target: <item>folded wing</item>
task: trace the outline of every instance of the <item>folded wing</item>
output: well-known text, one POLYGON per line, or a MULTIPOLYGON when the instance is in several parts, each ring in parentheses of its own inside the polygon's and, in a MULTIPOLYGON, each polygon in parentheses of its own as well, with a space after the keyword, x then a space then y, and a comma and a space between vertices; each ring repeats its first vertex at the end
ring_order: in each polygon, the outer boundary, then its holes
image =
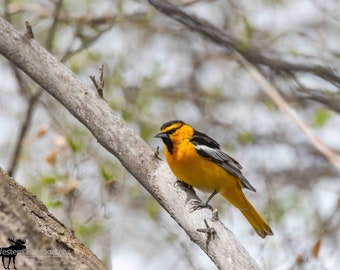
POLYGON ((255 189, 243 175, 241 171, 242 167, 236 160, 227 154, 222 151, 219 144, 214 140, 205 134, 200 132, 196 131, 190 140, 195 146, 195 148, 198 154, 213 161, 224 169, 229 173, 238 178, 241 182, 243 187, 253 191, 257 191, 255 189))

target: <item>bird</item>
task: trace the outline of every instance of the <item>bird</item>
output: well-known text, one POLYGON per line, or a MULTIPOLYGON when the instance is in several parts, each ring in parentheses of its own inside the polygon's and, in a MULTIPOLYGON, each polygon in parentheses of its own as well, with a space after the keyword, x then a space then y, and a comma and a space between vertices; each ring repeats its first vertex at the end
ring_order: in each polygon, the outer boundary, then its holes
POLYGON ((257 234, 262 238, 273 234, 272 230, 268 224, 261 216, 247 199, 242 190, 244 188, 256 192, 255 189, 241 172, 242 167, 238 161, 221 150, 219 143, 207 135, 194 129, 193 127, 180 120, 173 120, 165 123, 161 126, 160 131, 155 137, 161 139, 165 145, 164 150, 164 154, 171 170, 176 177, 187 185, 194 187, 202 191, 211 193, 206 202, 199 204, 194 210, 203 207, 209 207, 209 201, 218 193, 220 194, 239 210, 249 222, 257 234))

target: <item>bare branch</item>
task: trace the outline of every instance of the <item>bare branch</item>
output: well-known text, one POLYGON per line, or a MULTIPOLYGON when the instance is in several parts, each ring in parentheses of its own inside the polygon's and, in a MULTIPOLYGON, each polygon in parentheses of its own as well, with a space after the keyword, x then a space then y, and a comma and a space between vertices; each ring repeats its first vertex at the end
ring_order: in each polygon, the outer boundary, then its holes
POLYGON ((267 94, 283 112, 287 114, 295 123, 302 131, 314 146, 317 149, 321 152, 321 154, 337 168, 340 169, 340 157, 333 151, 322 142, 315 134, 310 127, 305 124, 301 119, 296 112, 284 99, 280 93, 275 87, 274 85, 269 82, 255 66, 250 63, 239 54, 238 53, 238 57, 244 66, 267 94))
POLYGON ((90 46, 96 41, 105 33, 111 29, 111 27, 105 28, 107 29, 102 30, 94 36, 92 37, 88 37, 86 38, 82 37, 82 45, 78 48, 74 50, 72 48, 71 50, 72 44, 70 44, 69 48, 61 58, 61 62, 65 62, 70 58, 80 52, 84 50, 90 46))
POLYGON ((53 16, 53 22, 47 34, 46 43, 46 49, 50 51, 52 50, 53 43, 59 19, 59 15, 62 7, 63 1, 64 0, 60 0, 56 3, 55 4, 55 8, 53 16))
POLYGON ((339 93, 328 91, 327 90, 321 91, 316 91, 318 90, 308 88, 303 85, 295 75, 291 75, 300 91, 296 94, 299 96, 304 97, 302 98, 313 100, 323 104, 333 111, 340 113, 340 97, 339 93))
POLYGON ((8 175, 13 176, 17 167, 19 158, 23 143, 30 125, 30 124, 34 110, 34 108, 39 98, 43 92, 43 89, 40 88, 35 94, 33 94, 29 100, 27 110, 24 121, 23 122, 20 129, 16 144, 15 145, 15 149, 8 170, 8 175))
POLYGON ((306 87, 301 87, 301 92, 298 94, 307 99, 313 100, 323 104, 329 108, 330 109, 338 113, 340 113, 340 97, 339 93, 330 92, 324 91, 322 92, 311 89, 305 88, 306 87))
MULTIPOLYGON (((319 65, 289 62, 281 59, 269 57, 262 53, 259 48, 252 47, 240 40, 226 33, 204 21, 193 16, 185 13, 175 6, 165 1, 159 0, 148 0, 150 4, 154 6, 158 10, 166 15, 183 24, 190 29, 201 34, 202 36, 223 47, 230 51, 236 51, 251 63, 255 65, 264 65, 277 72, 300 73, 311 73, 320 78, 328 81, 337 85, 340 85, 340 76, 332 70, 319 65)), ((274 55, 278 55, 278 53, 273 52, 274 55)))

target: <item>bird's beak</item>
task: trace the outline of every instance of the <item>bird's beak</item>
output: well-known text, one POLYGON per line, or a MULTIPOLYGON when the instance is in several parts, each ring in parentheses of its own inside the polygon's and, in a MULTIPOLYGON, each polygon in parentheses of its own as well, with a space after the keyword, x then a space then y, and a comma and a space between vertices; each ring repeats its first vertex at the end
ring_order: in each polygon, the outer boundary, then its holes
POLYGON ((166 139, 168 138, 168 134, 161 132, 159 133, 156 135, 155 134, 155 138, 166 139))

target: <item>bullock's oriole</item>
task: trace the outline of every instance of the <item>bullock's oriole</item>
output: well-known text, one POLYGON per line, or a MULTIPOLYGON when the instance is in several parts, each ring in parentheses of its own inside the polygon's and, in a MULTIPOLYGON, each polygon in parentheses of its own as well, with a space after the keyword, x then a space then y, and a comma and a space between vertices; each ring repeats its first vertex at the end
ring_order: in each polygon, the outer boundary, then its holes
POLYGON ((155 136, 162 139, 166 147, 164 150, 166 158, 171 169, 177 178, 187 184, 197 188, 203 191, 212 193, 204 205, 207 206, 210 200, 216 193, 220 193, 224 197, 232 204, 239 209, 252 226, 258 235, 263 238, 269 235, 273 235, 271 228, 250 203, 242 192, 242 188, 246 188, 255 192, 255 189, 243 175, 241 171, 242 167, 236 160, 221 150, 219 143, 208 136, 194 129, 189 125, 179 120, 173 120, 162 125, 160 133, 155 136))

